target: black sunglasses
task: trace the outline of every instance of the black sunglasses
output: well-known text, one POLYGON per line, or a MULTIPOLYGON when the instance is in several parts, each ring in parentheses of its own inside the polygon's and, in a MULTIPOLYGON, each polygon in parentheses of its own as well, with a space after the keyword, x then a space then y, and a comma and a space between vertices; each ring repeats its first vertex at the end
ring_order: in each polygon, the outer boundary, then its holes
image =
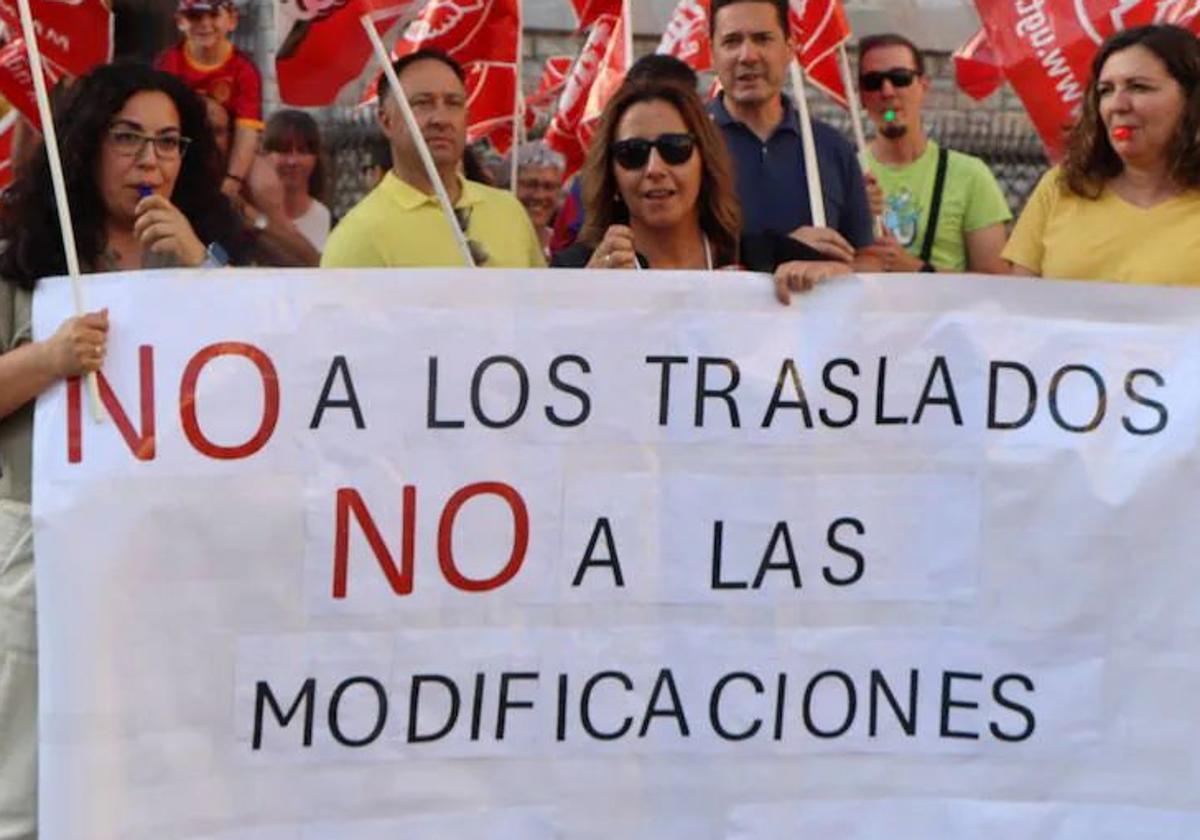
POLYGON ((468 230, 472 213, 471 208, 454 208, 454 215, 459 227, 465 235, 468 235, 467 243, 472 259, 476 266, 480 266, 490 261, 490 254, 486 248, 476 240, 469 238, 468 230))
POLYGON ((696 143, 695 135, 684 133, 665 133, 653 140, 642 138, 631 138, 614 142, 610 146, 614 160, 624 169, 635 170, 642 168, 647 164, 652 149, 657 150, 661 159, 668 165, 680 165, 687 162, 692 156, 696 143))
POLYGON ((919 75, 915 70, 904 68, 896 68, 885 71, 873 71, 862 74, 860 78, 861 90, 869 92, 877 92, 881 90, 885 80, 890 81, 894 88, 904 88, 910 86, 919 75))

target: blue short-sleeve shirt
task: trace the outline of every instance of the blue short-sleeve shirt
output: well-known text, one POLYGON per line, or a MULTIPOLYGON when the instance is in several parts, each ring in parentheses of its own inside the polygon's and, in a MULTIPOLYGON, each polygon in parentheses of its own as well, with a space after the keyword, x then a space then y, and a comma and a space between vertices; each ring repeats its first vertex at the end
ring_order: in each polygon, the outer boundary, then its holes
MULTIPOLYGON (((765 143, 751 129, 731 115, 720 96, 709 105, 709 112, 722 132, 735 163, 738 192, 743 214, 744 234, 785 233, 813 223, 810 206, 798 113, 788 97, 783 95, 784 114, 782 120, 765 143)), ((851 143, 830 125, 814 119, 813 131, 824 196, 827 225, 838 231, 856 248, 873 242, 873 225, 867 200, 863 175, 851 143)))

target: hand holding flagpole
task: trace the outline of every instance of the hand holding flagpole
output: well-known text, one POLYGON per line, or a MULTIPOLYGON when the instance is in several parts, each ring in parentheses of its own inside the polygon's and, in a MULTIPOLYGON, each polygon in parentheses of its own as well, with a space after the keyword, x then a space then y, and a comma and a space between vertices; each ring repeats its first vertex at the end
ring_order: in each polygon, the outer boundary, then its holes
POLYGON ((415 118, 388 54, 369 14, 361 16, 360 20, 389 84, 390 90, 398 105, 407 130, 415 145, 427 175, 435 191, 435 195, 451 229, 466 266, 472 268, 476 267, 465 233, 460 227, 454 214, 453 206, 415 118))
MULTIPOLYGON (((70 282, 76 316, 84 315, 84 307, 80 266, 57 140, 57 136, 44 77, 43 66, 29 0, 18 0, 19 12, 46 149, 70 282)), ((86 379, 92 418, 99 423, 104 417, 96 373, 88 373, 86 379)))

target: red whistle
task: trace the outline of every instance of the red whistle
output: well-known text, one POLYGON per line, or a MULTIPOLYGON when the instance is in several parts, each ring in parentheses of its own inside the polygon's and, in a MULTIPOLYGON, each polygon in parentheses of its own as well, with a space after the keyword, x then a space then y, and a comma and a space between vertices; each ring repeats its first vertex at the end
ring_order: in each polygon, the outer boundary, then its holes
POLYGON ((1132 129, 1126 126, 1117 126, 1112 131, 1112 135, 1115 139, 1124 141, 1129 139, 1132 134, 1132 129))

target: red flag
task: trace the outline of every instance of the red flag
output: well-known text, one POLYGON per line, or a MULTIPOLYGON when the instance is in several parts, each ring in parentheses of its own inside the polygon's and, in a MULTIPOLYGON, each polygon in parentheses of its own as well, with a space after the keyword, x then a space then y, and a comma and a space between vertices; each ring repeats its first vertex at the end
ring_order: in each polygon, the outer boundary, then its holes
POLYGON ((956 83, 959 88, 977 101, 985 100, 1001 87, 1004 81, 1004 75, 998 59, 987 38, 985 32, 981 29, 968 41, 953 53, 956 83))
POLYGON ((682 61, 699 73, 712 69, 708 18, 710 7, 710 0, 680 0, 669 21, 656 51, 660 54, 670 55, 682 61))
MULTIPOLYGON (((23 116, 40 132, 41 128, 41 121, 34 90, 32 73, 24 40, 18 37, 13 39, 0 50, 0 94, 23 116)), ((45 56, 42 61, 47 90, 51 90, 63 74, 62 70, 45 56)))
POLYGON ((468 101, 468 141, 473 142, 492 136, 493 144, 502 155, 511 144, 516 107, 521 14, 518 0, 432 0, 419 17, 411 23, 394 49, 394 57, 398 58, 424 48, 438 49, 450 55, 465 68, 468 101))
POLYGON ((448 54, 464 66, 473 62, 482 61, 513 63, 517 61, 518 40, 521 23, 518 0, 431 0, 420 16, 411 23, 395 47, 394 54, 397 58, 424 48, 438 49, 448 54))
POLYGON ((789 22, 797 58, 809 81, 843 107, 848 107, 848 100, 840 68, 839 47, 851 38, 852 32, 841 0, 790 0, 789 22))
POLYGON ((281 99, 286 105, 313 106, 329 105, 344 97, 343 91, 352 89, 367 73, 373 78, 378 71, 373 62, 374 52, 359 19, 369 14, 381 36, 415 17, 428 0, 276 0, 276 28, 282 39, 276 54, 276 68, 281 99))
MULTIPOLYGON (((34 22, 38 46, 43 58, 72 76, 83 76, 96 66, 110 62, 113 54, 113 15, 101 0, 30 0, 30 9, 34 22)), ((0 0, 0 21, 7 25, 13 36, 22 33, 18 3, 14 0, 0 0)))
POLYGON ((604 107, 622 81, 630 63, 630 58, 625 55, 624 21, 621 17, 606 15, 596 21, 564 87, 557 112, 544 136, 548 145, 564 156, 567 166, 563 177, 568 177, 580 168, 604 107))
POLYGON ((473 143, 489 137, 497 153, 504 155, 511 146, 515 109, 517 79, 516 64, 475 62, 467 69, 468 111, 469 116, 468 141, 473 143))
POLYGON ((1062 157, 1067 128, 1076 120, 1083 101, 1092 60, 1100 43, 1115 31, 1150 23, 1172 23, 1196 30, 1200 7, 1194 0, 1074 0, 1070 3, 1016 5, 1009 0, 974 0, 987 37, 1006 76, 1022 100, 1052 159, 1062 157))
POLYGON ((578 22, 578 31, 583 31, 587 29, 603 16, 610 15, 619 17, 622 13, 622 0, 570 0, 578 22))
POLYGON ((536 109, 545 108, 552 104, 562 92, 574 61, 571 56, 561 55, 547 58, 536 91, 526 99, 527 107, 536 109))
POLYGON ((12 183, 14 176, 14 171, 12 163, 12 152, 16 123, 20 115, 16 110, 11 110, 0 119, 0 190, 6 189, 12 183))
MULTIPOLYGON (((524 100, 523 122, 526 132, 533 130, 539 120, 548 115, 549 111, 561 93, 573 63, 572 56, 552 56, 547 59, 536 91, 524 100)), ((496 151, 503 155, 512 147, 512 127, 511 120, 506 124, 497 124, 494 130, 489 131, 487 135, 496 151)), ((503 93, 496 93, 495 97, 502 97, 503 93)))

